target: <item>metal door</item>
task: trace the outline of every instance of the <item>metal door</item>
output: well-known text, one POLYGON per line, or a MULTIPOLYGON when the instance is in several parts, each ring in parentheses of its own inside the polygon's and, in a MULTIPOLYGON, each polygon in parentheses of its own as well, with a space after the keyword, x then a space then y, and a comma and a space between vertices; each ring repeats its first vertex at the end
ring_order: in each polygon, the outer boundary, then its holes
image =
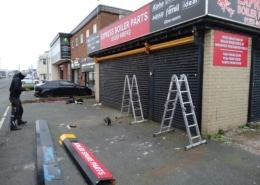
POLYGON ((249 109, 249 114, 248 118, 249 122, 255 122, 260 121, 260 49, 255 49, 253 52, 252 56, 253 58, 252 65, 251 82, 250 86, 251 86, 250 90, 249 109))
POLYGON ((125 75, 129 75, 132 79, 132 75, 135 74, 137 78, 138 85, 144 116, 146 118, 148 117, 148 113, 149 79, 149 69, 148 64, 149 56, 146 54, 136 54, 138 55, 133 55, 110 60, 104 61, 100 63, 100 99, 103 104, 120 110, 121 106, 125 79, 125 75))
MULTIPOLYGON (((201 81, 202 77, 199 64, 200 58, 199 46, 192 44, 188 44, 190 45, 185 45, 166 49, 155 52, 153 57, 154 63, 151 69, 151 76, 153 83, 151 87, 153 92, 153 100, 152 119, 158 122, 161 122, 163 114, 165 101, 166 101, 171 78, 174 73, 178 75, 182 74, 186 74, 190 88, 192 99, 195 106, 195 110, 198 121, 199 128, 201 124, 200 118, 201 110, 201 81)), ((185 127, 180 105, 178 101, 174 117, 173 122, 176 126, 185 127)))

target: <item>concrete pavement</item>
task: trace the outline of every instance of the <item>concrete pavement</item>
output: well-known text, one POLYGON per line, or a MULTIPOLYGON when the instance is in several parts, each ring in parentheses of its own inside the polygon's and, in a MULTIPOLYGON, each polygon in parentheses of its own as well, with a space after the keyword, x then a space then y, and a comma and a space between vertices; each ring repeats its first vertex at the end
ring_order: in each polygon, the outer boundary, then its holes
MULTIPOLYGON (((65 133, 72 133, 91 150, 98 159, 111 171, 115 178, 117 185, 182 185, 186 184, 191 185, 231 185, 260 184, 260 156, 254 155, 250 153, 228 145, 209 140, 207 144, 196 147, 187 151, 183 150, 184 146, 188 145, 188 139, 184 130, 177 129, 173 132, 168 133, 153 137, 154 133, 158 132, 159 128, 159 124, 152 121, 130 125, 131 117, 116 119, 114 118, 120 115, 120 111, 104 106, 94 106, 96 102, 92 99, 85 99, 83 104, 67 104, 63 101, 58 102, 38 103, 27 103, 23 105, 25 110, 24 119, 29 121, 27 125, 22 126, 22 131, 10 132, 8 128, 9 120, 6 120, 0 133, 1 144, 0 147, 0 159, 1 169, 0 173, 1 185, 32 185, 36 184, 35 171, 35 120, 40 119, 47 120, 55 149, 55 153, 60 165, 62 172, 62 176, 66 185, 82 185, 86 183, 82 176, 73 162, 62 146, 59 145, 58 141, 60 136, 65 133), (107 127, 104 123, 104 118, 109 115, 112 121, 112 125, 107 127), (76 125, 76 128, 71 128, 67 125, 76 125)), ((33 95, 29 93, 21 97, 22 100, 33 99, 33 95)))

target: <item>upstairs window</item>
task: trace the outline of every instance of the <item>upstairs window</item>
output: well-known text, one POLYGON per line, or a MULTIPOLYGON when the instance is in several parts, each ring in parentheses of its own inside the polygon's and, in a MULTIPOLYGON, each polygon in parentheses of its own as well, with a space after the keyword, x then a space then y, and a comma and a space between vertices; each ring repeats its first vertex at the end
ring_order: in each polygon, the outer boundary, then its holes
POLYGON ((89 36, 89 30, 90 29, 86 30, 86 38, 90 37, 89 36))
POLYGON ((83 40, 83 34, 81 34, 80 37, 80 43, 81 45, 84 41, 83 40))
POLYGON ((75 41, 75 46, 78 46, 78 38, 76 38, 75 41))
POLYGON ((93 27, 93 34, 97 32, 97 24, 94 24, 93 27))

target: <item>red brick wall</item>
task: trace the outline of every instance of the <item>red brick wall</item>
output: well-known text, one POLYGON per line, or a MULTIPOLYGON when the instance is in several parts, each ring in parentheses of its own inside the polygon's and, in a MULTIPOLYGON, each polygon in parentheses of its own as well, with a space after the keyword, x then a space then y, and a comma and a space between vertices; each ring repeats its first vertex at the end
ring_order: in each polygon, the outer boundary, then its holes
MULTIPOLYGON (((87 52, 86 35, 86 31, 89 30, 89 35, 92 35, 93 33, 93 25, 96 24, 97 24, 97 31, 118 20, 119 19, 119 15, 105 12, 101 12, 98 16, 93 19, 80 30, 74 35, 71 38, 71 59, 73 60, 76 58, 86 58, 87 56, 87 52), (83 34, 83 43, 80 43, 80 35, 83 34), (75 39, 78 38, 78 46, 75 46, 75 39), (74 41, 74 46, 72 49, 72 41, 74 41)), ((85 86, 85 73, 81 73, 80 79, 81 77, 80 84, 84 86, 85 86)), ((64 77, 68 78, 67 77, 67 68, 64 67, 64 77)), ((73 78, 74 77, 71 77, 71 81, 73 78)), ((72 70, 71 73, 72 75, 72 70)))
POLYGON ((80 58, 86 58, 87 56, 86 34, 86 31, 89 30, 89 35, 93 34, 93 25, 96 24, 97 24, 97 30, 99 30, 112 23, 119 19, 119 15, 115 14, 106 13, 102 13, 100 14, 99 15, 97 19, 97 17, 92 20, 74 35, 71 38, 71 44, 73 40, 74 42, 74 48, 72 48, 72 43, 71 46, 71 59, 80 58), (83 34, 83 42, 84 43, 80 44, 80 35, 83 34), (75 39, 78 38, 78 46, 75 46, 75 39))

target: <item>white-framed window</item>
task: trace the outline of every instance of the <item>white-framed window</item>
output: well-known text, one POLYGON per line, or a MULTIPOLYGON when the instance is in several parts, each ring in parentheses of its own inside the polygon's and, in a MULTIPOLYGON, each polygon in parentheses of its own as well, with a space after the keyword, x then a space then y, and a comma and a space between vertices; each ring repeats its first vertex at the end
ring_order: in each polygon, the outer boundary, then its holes
POLYGON ((74 41, 71 42, 71 47, 74 48, 74 41))
POLYGON ((80 43, 81 45, 84 41, 83 38, 83 34, 81 34, 80 37, 80 43))
POLYGON ((93 27, 93 34, 97 32, 97 24, 94 24, 93 27))
POLYGON ((89 36, 89 30, 90 29, 86 30, 86 38, 90 37, 89 36))
POLYGON ((78 44, 78 38, 76 38, 75 41, 75 45, 77 48, 78 44))
POLYGON ((86 30, 86 42, 87 44, 87 40, 89 36, 89 30, 90 29, 86 30))

